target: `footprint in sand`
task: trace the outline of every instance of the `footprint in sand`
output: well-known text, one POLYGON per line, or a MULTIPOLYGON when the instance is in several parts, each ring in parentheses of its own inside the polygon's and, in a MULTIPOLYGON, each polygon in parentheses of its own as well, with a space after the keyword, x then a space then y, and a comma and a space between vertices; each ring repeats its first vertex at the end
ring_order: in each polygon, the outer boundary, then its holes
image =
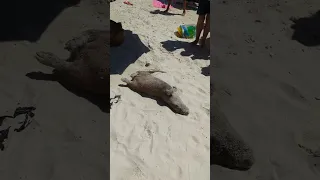
POLYGON ((300 102, 307 102, 307 100, 304 96, 298 89, 291 85, 286 83, 280 83, 280 87, 284 93, 286 93, 287 96, 300 102))

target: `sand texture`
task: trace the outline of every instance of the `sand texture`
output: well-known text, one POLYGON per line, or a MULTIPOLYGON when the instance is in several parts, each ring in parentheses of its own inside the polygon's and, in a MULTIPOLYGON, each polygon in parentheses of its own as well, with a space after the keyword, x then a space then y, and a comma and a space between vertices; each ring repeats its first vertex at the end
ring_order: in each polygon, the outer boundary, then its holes
MULTIPOLYGON (((36 1, 32 1, 30 7, 22 1, 19 5, 11 6, 1 5, 2 9, 8 8, 12 12, 20 13, 16 8, 29 11, 11 16, 17 20, 21 18, 21 22, 6 21, 2 29, 7 31, 6 38, 1 38, 0 47, 0 116, 13 116, 14 112, 17 107, 35 106, 34 117, 28 120, 33 121, 22 131, 18 132, 14 129, 20 126, 19 121, 24 122, 24 114, 13 118, 5 117, 0 127, 2 132, 11 126, 7 138, 3 141, 4 148, 0 153, 0 178, 8 180, 28 179, 33 180, 73 180, 86 179, 105 180, 109 175, 109 143, 109 136, 106 132, 109 127, 109 114, 104 112, 96 105, 87 99, 72 92, 57 82, 48 80, 45 75, 28 78, 25 74, 39 71, 50 74, 52 69, 37 62, 34 57, 35 51, 50 51, 62 57, 68 57, 68 52, 63 49, 64 43, 76 35, 87 29, 94 28, 108 28, 109 20, 108 6, 100 4, 99 6, 91 1, 86 0, 77 5, 69 7, 63 5, 58 1, 47 1, 43 3, 38 2, 44 9, 33 6, 36 1), (41 23, 49 26, 45 28, 39 27, 41 23), (51 10, 56 10, 54 14, 49 14, 51 10)), ((5 136, 1 135, 0 141, 5 136)))
POLYGON ((319 119, 320 101, 316 100, 319 95, 320 87, 318 77, 320 77, 319 65, 320 49, 319 27, 320 21, 319 15, 311 17, 311 13, 316 13, 320 7, 320 2, 315 0, 273 1, 261 0, 263 1, 215 1, 211 5, 212 18, 211 29, 211 81, 215 88, 213 93, 215 100, 219 102, 220 109, 225 115, 233 126, 253 150, 255 157, 255 163, 251 169, 245 172, 233 171, 216 166, 211 166, 211 175, 212 179, 281 180, 297 180, 308 179, 313 180, 320 179, 319 159, 320 141, 320 123, 319 119), (294 23, 289 19, 295 17, 299 20, 294 23), (295 24, 295 29, 290 27, 295 24))
POLYGON ((210 77, 202 74, 202 68, 208 67, 210 63, 209 49, 201 49, 190 45, 191 40, 178 39, 174 33, 180 24, 195 24, 197 19, 196 12, 190 9, 185 17, 181 16, 182 10, 174 9, 170 11, 171 15, 162 15, 159 10, 152 6, 152 1, 135 0, 132 7, 120 1, 111 2, 110 18, 117 22, 121 22, 126 32, 125 42, 122 46, 111 49, 111 95, 120 95, 120 100, 112 106, 110 113, 110 163, 111 169, 110 179, 115 180, 125 179, 130 180, 193 180, 197 179, 206 180, 210 179, 209 151, 210 121, 210 77), (130 78, 130 74, 140 70, 146 70, 150 69, 159 69, 167 72, 152 74, 173 86, 176 86, 181 98, 190 110, 190 114, 186 116, 173 113, 169 108, 153 99, 142 96, 126 87, 119 87, 119 84, 126 84, 119 80, 123 77, 130 78))

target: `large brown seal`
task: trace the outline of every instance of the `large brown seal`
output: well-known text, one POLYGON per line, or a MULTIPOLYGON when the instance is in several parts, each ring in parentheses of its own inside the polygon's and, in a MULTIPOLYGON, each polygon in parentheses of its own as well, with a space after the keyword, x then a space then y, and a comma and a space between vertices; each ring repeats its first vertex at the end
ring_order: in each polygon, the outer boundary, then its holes
POLYGON ((65 81, 79 88, 98 94, 109 94, 109 48, 110 34, 108 31, 96 30, 88 30, 76 37, 66 43, 65 48, 70 51, 70 57, 67 59, 63 59, 50 52, 46 52, 42 51, 36 53, 36 58, 39 62, 43 64, 54 68, 54 74, 58 76, 65 81))
POLYGON ((97 30, 93 29, 85 31, 81 34, 73 38, 66 43, 64 48, 70 52, 70 57, 67 59, 63 59, 50 52, 41 51, 36 53, 36 59, 43 64, 54 68, 54 74, 61 78, 60 79, 81 89, 89 91, 95 94, 102 94, 106 95, 109 94, 109 77, 110 75, 109 66, 110 46, 118 46, 122 44, 124 40, 124 31, 121 24, 110 20, 110 24, 111 30, 97 30))
POLYGON ((211 110, 210 117, 211 115, 210 124, 210 164, 218 165, 226 168, 243 171, 249 170, 253 165, 255 161, 253 151, 241 137, 231 125, 225 115, 221 112, 220 108, 214 99, 212 104, 211 102, 211 110))
POLYGON ((165 71, 155 70, 151 70, 147 71, 138 71, 135 73, 131 75, 132 80, 131 81, 125 78, 120 79, 126 83, 129 88, 137 92, 146 94, 155 97, 159 98, 169 105, 170 108, 176 113, 182 114, 183 115, 187 115, 189 114, 189 110, 187 106, 183 103, 181 99, 178 95, 177 90, 176 88, 171 86, 167 83, 158 78, 155 77, 151 75, 152 73, 157 72, 163 72, 165 71))

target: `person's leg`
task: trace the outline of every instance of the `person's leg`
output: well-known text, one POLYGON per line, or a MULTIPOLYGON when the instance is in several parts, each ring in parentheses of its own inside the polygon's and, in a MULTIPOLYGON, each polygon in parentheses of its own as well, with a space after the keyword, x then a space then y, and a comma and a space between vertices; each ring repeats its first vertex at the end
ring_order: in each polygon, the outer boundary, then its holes
POLYGON ((201 33, 204 27, 204 25, 205 15, 200 15, 199 14, 198 19, 196 27, 196 39, 191 43, 196 45, 199 41, 201 33))
POLYGON ((183 5, 183 11, 182 15, 184 16, 186 14, 187 0, 184 0, 183 5))
POLYGON ((163 12, 168 12, 172 2, 172 0, 168 0, 168 2, 167 9, 163 12))
POLYGON ((205 16, 206 18, 205 22, 206 21, 204 26, 203 33, 200 43, 200 46, 203 47, 204 47, 205 43, 205 41, 210 31, 210 14, 208 14, 205 16))
POLYGON ((197 12, 198 16, 199 14, 196 27, 196 39, 191 43, 195 45, 199 42, 199 41, 201 33, 204 27, 204 24, 206 12, 206 3, 205 5, 206 0, 200 0, 199 3, 198 9, 197 12))

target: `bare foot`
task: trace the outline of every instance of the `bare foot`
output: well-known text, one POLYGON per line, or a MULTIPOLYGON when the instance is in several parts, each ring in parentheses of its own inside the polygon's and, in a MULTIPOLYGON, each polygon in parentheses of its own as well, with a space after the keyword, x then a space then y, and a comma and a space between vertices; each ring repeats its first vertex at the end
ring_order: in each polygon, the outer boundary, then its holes
POLYGON ((201 38, 200 42, 199 43, 200 47, 204 47, 205 45, 205 40, 207 39, 201 38))
POLYGON ((166 13, 170 10, 168 9, 167 8, 166 10, 162 12, 166 13))
POLYGON ((187 11, 183 11, 182 16, 185 16, 186 12, 187 11))

